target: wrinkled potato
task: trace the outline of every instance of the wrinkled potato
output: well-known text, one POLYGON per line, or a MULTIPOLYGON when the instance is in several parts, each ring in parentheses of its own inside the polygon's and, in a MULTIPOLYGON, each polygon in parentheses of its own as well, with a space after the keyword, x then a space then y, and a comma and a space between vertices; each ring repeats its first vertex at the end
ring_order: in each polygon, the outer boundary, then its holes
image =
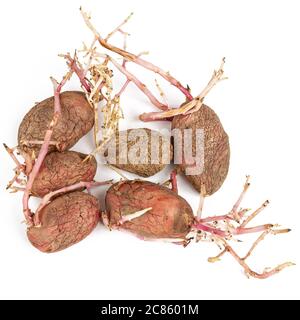
POLYGON ((82 240, 91 233, 99 221, 100 215, 100 205, 97 199, 93 196, 83 192, 78 191, 69 193, 56 198, 43 208, 39 213, 39 217, 41 222, 41 226, 36 226, 30 227, 27 231, 28 238, 32 245, 43 252, 50 253, 62 250, 82 240))
POLYGON ((87 155, 73 151, 65 151, 63 152, 53 152, 47 155, 33 184, 31 191, 34 196, 42 197, 48 193, 74 184, 83 181, 93 181, 97 168, 97 163, 95 158, 91 157, 87 160, 83 162, 87 155))
MULTIPOLYGON (((62 151, 67 150, 73 146, 78 140, 90 131, 94 124, 94 113, 83 92, 75 91, 67 91, 60 94, 61 108, 62 113, 57 123, 54 128, 51 140, 52 140, 48 152, 57 151, 62 151)), ((52 96, 35 105, 24 117, 19 127, 18 136, 18 143, 20 151, 31 155, 33 151, 37 154, 44 139, 45 133, 52 119, 54 110, 54 97, 52 96)))
POLYGON ((106 196, 106 208, 110 225, 117 226, 122 217, 149 208, 153 208, 141 216, 120 225, 120 229, 125 229, 140 237, 149 239, 172 238, 184 238, 190 231, 194 221, 194 217, 192 209, 185 199, 178 195, 170 189, 154 183, 146 181, 134 180, 122 181, 111 186, 108 190, 106 196))
MULTIPOLYGON (((203 183, 206 191, 206 195, 211 195, 219 189, 225 180, 228 172, 230 159, 230 148, 228 136, 224 130, 219 118, 215 112, 210 107, 203 105, 197 112, 186 115, 179 115, 174 117, 172 123, 172 129, 178 128, 183 132, 184 129, 193 129, 193 153, 195 153, 196 143, 196 138, 195 129, 204 129, 204 166, 202 174, 192 175, 185 175, 186 177, 199 192, 201 191, 201 184, 203 183)), ((186 170, 190 165, 186 163, 183 153, 183 162, 177 166, 184 175, 186 170)))

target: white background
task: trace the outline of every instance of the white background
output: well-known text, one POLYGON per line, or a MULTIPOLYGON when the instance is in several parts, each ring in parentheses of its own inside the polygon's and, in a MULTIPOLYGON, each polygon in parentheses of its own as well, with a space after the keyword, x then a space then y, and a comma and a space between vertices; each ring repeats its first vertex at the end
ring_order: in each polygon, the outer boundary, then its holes
MULTIPOLYGON (((60 78, 65 70, 64 62, 56 55, 80 47, 82 39, 89 42, 92 36, 84 25, 78 10, 80 5, 91 11, 98 29, 104 35, 124 19, 133 10, 135 14, 126 29, 132 34, 128 48, 135 53, 150 49, 150 56, 146 58, 169 71, 185 84, 189 84, 194 94, 199 93, 211 75, 212 70, 219 65, 221 57, 227 56, 225 70, 230 79, 220 84, 209 95, 206 101, 218 113, 230 138, 232 154, 229 175, 222 188, 205 202, 205 214, 222 214, 229 210, 241 189, 246 174, 252 174, 252 185, 243 205, 254 209, 266 199, 271 199, 271 205, 255 222, 276 222, 293 229, 292 233, 276 237, 271 236, 264 241, 249 262, 258 271, 286 260, 299 261, 299 107, 299 29, 299 1, 189 1, 53 1, 7 1, 1 5, 0 21, 1 39, 1 140, 12 146, 16 144, 17 127, 23 116, 34 103, 52 95, 52 86, 49 80, 50 75, 60 78)), ((13 164, 3 149, 0 154, 1 166, 0 298, 135 299, 166 298, 170 299, 251 298, 263 299, 282 298, 299 298, 299 267, 293 267, 269 279, 260 281, 246 278, 237 264, 229 255, 213 266, 206 261, 207 257, 219 252, 213 244, 194 244, 184 249, 170 244, 141 241, 130 235, 116 231, 110 232, 99 226, 87 239, 64 251, 49 255, 41 253, 32 247, 27 240, 22 219, 21 194, 10 194, 4 191, 7 181, 12 177, 13 164)), ((122 99, 122 104, 127 120, 121 125, 125 128, 143 126, 136 118, 142 112, 156 110, 132 84, 122 99)), ((179 177, 180 193, 197 209, 198 193, 179 177)), ((161 80, 171 104, 177 107, 183 100, 183 95, 161 80)), ((152 88, 155 76, 145 70, 127 65, 152 88)), ((89 152, 92 148, 92 138, 90 134, 74 147, 75 150, 89 152)), ((118 178, 115 173, 99 166, 97 179, 118 178)), ((171 167, 151 179, 161 181, 166 179, 171 167)), ((243 253, 250 246, 252 238, 245 238, 246 242, 237 248, 243 253)), ((166 123, 148 123, 147 127, 166 128, 166 123)), ((102 199, 105 189, 99 189, 94 193, 102 199)), ((79 88, 76 79, 67 88, 79 88)), ((117 37, 111 40, 121 46, 121 39, 117 37)), ((118 75, 118 86, 124 78, 118 75)))

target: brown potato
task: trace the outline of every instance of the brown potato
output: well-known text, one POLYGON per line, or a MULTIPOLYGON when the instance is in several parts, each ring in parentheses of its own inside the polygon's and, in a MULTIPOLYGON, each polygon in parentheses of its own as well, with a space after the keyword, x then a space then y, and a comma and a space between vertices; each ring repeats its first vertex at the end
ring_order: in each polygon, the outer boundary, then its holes
MULTIPOLYGON (((193 129, 193 152, 195 152, 196 138, 195 129, 204 129, 204 166, 202 174, 194 175, 186 175, 186 177, 198 191, 201 191, 201 184, 203 183, 205 187, 207 195, 211 195, 219 189, 223 183, 228 173, 230 158, 230 148, 228 136, 224 130, 219 118, 213 110, 206 105, 202 105, 199 111, 188 115, 183 115, 175 116, 172 122, 172 129, 176 128, 182 131, 185 129, 193 129)), ((178 165, 179 169, 185 174, 185 170, 189 166, 185 161, 183 153, 183 163, 178 165)))
POLYGON ((97 168, 96 158, 92 157, 88 160, 83 162, 87 155, 73 151, 65 151, 63 152, 53 152, 47 155, 33 184, 31 191, 34 196, 42 197, 48 193, 74 184, 83 181, 93 181, 97 168))
MULTIPOLYGON (((138 175, 144 177, 149 177, 159 172, 165 168, 168 163, 172 160, 173 156, 173 149, 172 145, 168 140, 169 145, 167 150, 168 151, 164 152, 163 147, 163 142, 162 135, 158 131, 152 130, 145 128, 138 128, 134 129, 129 129, 124 131, 120 131, 119 135, 116 136, 116 158, 114 159, 107 158, 108 163, 118 168, 138 175), (136 143, 140 143, 140 147, 145 147, 145 155, 144 159, 140 158, 142 163, 136 163, 129 158, 128 155, 133 148, 136 143), (153 147, 157 147, 157 162, 151 161, 151 142, 153 147), (127 147, 128 148, 124 149, 125 145, 123 146, 120 142, 119 136, 122 134, 126 134, 127 138, 127 147), (121 157, 126 160, 127 164, 122 162, 121 157), (144 137, 146 140, 144 143, 144 137), (152 136, 153 138, 153 144, 152 141, 152 136), (169 154, 165 153, 169 152, 169 154)), ((154 160, 155 159, 153 151, 152 155, 154 160)))
POLYGON ((93 196, 83 192, 78 191, 69 193, 56 198, 43 208, 39 214, 41 226, 33 226, 28 229, 27 234, 29 240, 33 246, 43 252, 50 253, 62 250, 80 241, 90 234, 97 224, 100 217, 100 206, 98 200, 93 196))
MULTIPOLYGON (((63 151, 70 148, 82 137, 90 131, 94 124, 94 113, 83 92, 75 91, 66 91, 61 94, 60 97, 62 113, 54 129, 51 140, 55 143, 49 146, 49 152, 56 151, 63 151)), ((42 142, 44 139, 45 133, 52 119, 54 110, 54 97, 50 97, 35 105, 24 117, 19 127, 18 136, 18 141, 19 149, 23 152, 31 154, 34 150, 36 154, 40 149, 41 145, 34 142, 42 142)))
POLYGON ((148 208, 153 208, 141 216, 130 221, 123 223, 120 228, 125 229, 139 236, 151 239, 170 238, 185 238, 191 229, 194 219, 193 213, 191 208, 187 201, 168 188, 146 181, 133 180, 131 181, 122 181, 111 186, 107 192, 105 201, 109 221, 112 226, 117 226, 121 218, 125 216, 148 208))

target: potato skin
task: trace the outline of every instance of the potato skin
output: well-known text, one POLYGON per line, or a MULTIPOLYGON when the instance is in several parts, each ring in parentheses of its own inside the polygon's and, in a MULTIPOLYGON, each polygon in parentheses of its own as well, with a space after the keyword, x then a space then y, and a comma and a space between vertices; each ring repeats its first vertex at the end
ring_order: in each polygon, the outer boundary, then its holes
POLYGON ((27 231, 27 236, 32 245, 43 252, 50 253, 56 252, 64 249, 80 241, 90 234, 99 221, 100 213, 100 206, 98 200, 93 196, 79 191, 69 193, 56 198, 43 208, 40 214, 41 227, 30 227, 27 231))
MULTIPOLYGON (((225 180, 228 173, 230 158, 230 148, 228 135, 224 130, 219 118, 215 112, 209 107, 203 104, 199 111, 196 112, 189 115, 181 115, 173 117, 172 125, 172 129, 177 128, 181 130, 192 128, 193 130, 200 129, 204 129, 204 169, 202 174, 196 175, 186 175, 186 177, 199 192, 201 191, 201 184, 204 183, 207 195, 211 195, 219 189, 225 180)), ((187 166, 184 162, 178 165, 179 169, 184 173, 187 166)), ((193 131, 193 153, 195 150, 195 144, 196 138, 195 131, 193 131)))
MULTIPOLYGON (((116 159, 115 163, 110 162, 109 157, 107 160, 110 164, 118 168, 138 175, 142 177, 148 177, 152 176, 161 171, 165 168, 168 163, 163 163, 162 142, 162 138, 159 139, 159 144, 158 163, 151 163, 151 136, 152 134, 160 136, 160 132, 146 128, 136 128, 134 129, 129 129, 124 131, 120 131, 121 134, 126 132, 127 136, 134 131, 138 133, 139 130, 141 130, 147 134, 148 138, 148 146, 147 163, 143 163, 139 164, 130 163, 130 158, 129 160, 127 156, 127 163, 125 164, 120 163, 120 155, 122 150, 119 139, 117 134, 116 138, 116 159)), ((137 141, 131 141, 127 140, 128 151, 137 141)), ((173 158, 173 148, 170 142, 170 156, 169 154, 170 162, 173 158)))
POLYGON ((124 223, 119 227, 130 231, 140 237, 149 239, 172 238, 184 238, 189 232, 193 223, 194 219, 193 213, 191 208, 187 201, 169 189, 160 185, 146 181, 134 180, 129 181, 122 181, 111 186, 107 192, 105 201, 109 220, 112 226, 117 226, 121 217, 151 207, 152 209, 141 216, 130 221, 124 223))
MULTIPOLYGON (((90 131, 94 124, 94 115, 93 111, 85 97, 85 93, 78 91, 68 91, 61 93, 60 97, 62 113, 55 127, 54 128, 51 140, 57 142, 57 145, 49 145, 49 152, 56 151, 63 151, 70 148, 82 137, 90 131)), ((54 98, 53 96, 44 100, 33 107, 30 110, 23 119, 19 127, 18 138, 19 149, 24 152, 31 154, 34 150, 37 154, 40 149, 41 145, 30 145, 28 146, 23 144, 24 141, 31 141, 35 140, 43 142, 45 133, 52 119, 54 110, 54 98)))
POLYGON ((48 193, 73 184, 83 181, 92 181, 96 173, 97 167, 96 159, 92 156, 89 160, 82 162, 88 155, 73 151, 65 151, 63 152, 53 152, 47 155, 33 184, 31 191, 34 196, 42 197, 48 193))

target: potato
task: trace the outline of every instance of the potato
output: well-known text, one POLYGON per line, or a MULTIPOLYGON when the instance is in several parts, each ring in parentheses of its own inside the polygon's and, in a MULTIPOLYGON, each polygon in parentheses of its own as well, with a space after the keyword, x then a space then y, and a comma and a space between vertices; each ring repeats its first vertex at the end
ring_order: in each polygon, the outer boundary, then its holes
MULTIPOLYGON (((51 138, 52 142, 49 147, 49 152, 56 151, 62 151, 67 150, 73 146, 78 140, 90 131, 94 124, 94 114, 93 110, 86 99, 84 93, 77 91, 66 91, 61 94, 60 97, 62 113, 55 127, 51 138)), ((50 97, 35 105, 24 117, 19 127, 18 136, 18 141, 19 149, 23 152, 31 154, 33 150, 37 154, 40 149, 41 145, 36 143, 44 140, 45 133, 52 119, 54 110, 54 97, 50 97)))
POLYGON ((97 168, 97 163, 95 157, 90 157, 89 160, 82 162, 88 155, 73 151, 65 151, 63 152, 52 152, 46 156, 38 174, 34 180, 31 192, 34 196, 42 197, 48 193, 74 184, 83 181, 93 181, 97 168))
MULTIPOLYGON (((219 118, 211 108, 205 105, 203 105, 197 112, 187 115, 179 115, 174 117, 172 123, 172 129, 176 128, 179 129, 183 132, 184 129, 193 129, 193 152, 195 152, 196 140, 195 129, 204 129, 204 166, 202 174, 194 175, 186 175, 186 177, 198 191, 201 191, 201 184, 205 184, 206 194, 211 195, 219 189, 223 183, 228 173, 230 158, 230 149, 228 136, 224 130, 219 118)), ((190 166, 186 162, 183 155, 183 162, 177 166, 184 174, 187 167, 190 166)))
POLYGON ((57 197, 42 209, 39 213, 39 217, 41 222, 41 226, 36 226, 30 227, 27 231, 28 238, 32 245, 43 252, 50 253, 62 250, 80 241, 90 234, 97 224, 100 217, 100 206, 98 200, 93 196, 79 191, 77 191, 57 197))
MULTIPOLYGON (((114 159, 107 158, 108 163, 118 168, 138 175, 144 177, 149 177, 163 170, 173 157, 173 148, 169 140, 167 140, 166 151, 163 148, 163 139, 167 139, 167 137, 163 137, 158 131, 152 130, 145 128, 137 128, 135 129, 129 129, 124 131, 120 131, 116 138, 116 158, 114 159), (145 152, 145 157, 143 158, 137 150, 137 158, 140 158, 140 163, 136 163, 128 156, 136 143, 139 143, 145 152), (157 162, 151 161, 151 142, 153 147, 157 147, 157 162), (127 137, 127 149, 126 145, 121 143, 122 140, 118 137, 125 134, 127 137), (125 159, 126 164, 122 159, 125 159)), ((136 154, 132 151, 132 155, 136 154)), ((152 155, 154 160, 154 152, 152 155)))
POLYGON ((122 217, 148 208, 153 208, 141 216, 120 225, 120 228, 130 231, 140 237, 144 237, 149 239, 172 238, 184 238, 190 232, 194 219, 193 213, 191 208, 187 201, 168 188, 159 185, 148 181, 132 180, 122 181, 113 185, 108 189, 105 200, 108 217, 111 226, 117 226, 122 217))

